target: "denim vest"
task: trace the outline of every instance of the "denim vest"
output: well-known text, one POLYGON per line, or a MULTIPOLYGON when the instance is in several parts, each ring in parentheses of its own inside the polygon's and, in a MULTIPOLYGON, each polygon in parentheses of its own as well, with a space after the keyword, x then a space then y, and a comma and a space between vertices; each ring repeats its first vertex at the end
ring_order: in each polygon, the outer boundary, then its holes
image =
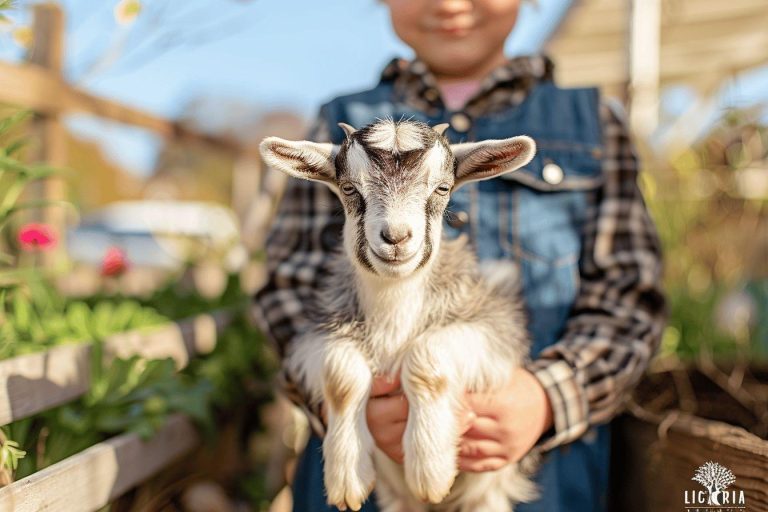
MULTIPOLYGON (((331 139, 336 143, 343 141, 344 133, 335 123, 344 122, 358 128, 387 116, 398 119, 402 116, 434 124, 449 122, 452 126, 444 133, 452 143, 490 139, 500 139, 523 134, 531 136, 537 143, 537 155, 528 165, 503 177, 469 184, 452 195, 444 233, 449 237, 468 235, 480 260, 510 259, 520 266, 534 359, 545 347, 559 340, 579 286, 579 262, 582 228, 590 206, 590 196, 601 183, 602 132, 599 116, 599 98, 597 89, 560 89, 551 82, 540 82, 519 106, 472 119, 446 110, 432 117, 412 110, 397 100, 391 82, 383 81, 373 90, 339 98, 326 105, 323 111, 331 128, 331 139)), ((536 502, 517 506, 515 510, 522 512, 584 512, 605 510, 608 484, 610 438, 608 425, 593 428, 581 439, 546 453, 536 477, 541 496, 536 502)), ((336 510, 325 505, 319 439, 312 438, 299 465, 294 486, 294 511, 301 512, 336 510)), ((377 509, 370 499, 362 510, 371 512, 377 509)))

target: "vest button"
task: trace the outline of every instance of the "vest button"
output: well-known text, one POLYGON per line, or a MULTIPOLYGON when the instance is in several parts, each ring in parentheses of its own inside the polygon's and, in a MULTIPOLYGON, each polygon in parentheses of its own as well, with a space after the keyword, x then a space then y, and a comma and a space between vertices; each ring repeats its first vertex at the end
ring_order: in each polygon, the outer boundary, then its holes
POLYGON ((468 223, 469 219, 468 213, 465 211, 461 211, 450 214, 447 221, 449 226, 457 229, 462 227, 468 223))
POLYGON ((450 119, 450 125, 456 132, 463 133, 467 132, 471 127, 471 121, 469 117, 465 114, 461 113, 457 113, 452 115, 450 119))
POLYGON ((544 167, 542 171, 543 178, 548 184, 556 185, 562 182, 564 178, 564 173, 561 167, 556 164, 552 163, 547 163, 544 167))

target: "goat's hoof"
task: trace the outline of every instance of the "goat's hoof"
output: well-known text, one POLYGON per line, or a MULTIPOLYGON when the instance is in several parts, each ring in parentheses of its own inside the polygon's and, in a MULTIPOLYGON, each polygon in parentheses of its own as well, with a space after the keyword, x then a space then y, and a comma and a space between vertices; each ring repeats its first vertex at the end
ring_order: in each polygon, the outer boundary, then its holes
POLYGON ((426 468, 415 469, 409 472, 406 468, 406 478, 411 491, 421 502, 435 504, 441 503, 449 494, 455 480, 456 470, 448 469, 436 467, 429 468, 431 471, 426 468))
POLYGON ((422 491, 418 497, 423 503, 434 504, 439 504, 447 497, 450 492, 451 486, 447 486, 449 487, 441 489, 437 488, 428 488, 422 491))
POLYGON ((328 504, 337 507, 340 511, 350 510, 357 511, 361 509, 362 505, 366 500, 374 488, 375 478, 368 482, 361 479, 356 473, 349 471, 345 471, 332 478, 326 478, 326 485, 327 497, 328 504))

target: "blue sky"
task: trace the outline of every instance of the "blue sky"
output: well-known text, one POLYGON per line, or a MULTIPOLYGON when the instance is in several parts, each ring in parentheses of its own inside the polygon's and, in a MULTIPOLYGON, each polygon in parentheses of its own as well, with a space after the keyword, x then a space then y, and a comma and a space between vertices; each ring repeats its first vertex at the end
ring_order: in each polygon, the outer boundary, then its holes
MULTIPOLYGON (((167 116, 174 116, 185 98, 206 94, 234 96, 250 102, 289 107, 303 113, 311 113, 320 102, 344 91, 359 89, 372 83, 384 63, 396 55, 410 55, 410 50, 397 40, 390 27, 385 7, 375 0, 294 1, 276 0, 216 0, 210 25, 223 28, 220 33, 213 29, 213 41, 174 50, 137 67, 129 58, 123 58, 113 67, 84 81, 83 85, 92 90, 167 116)), ((67 69, 72 78, 81 80, 84 66, 95 46, 104 46, 123 37, 115 28, 109 1, 103 1, 97 13, 89 14, 85 6, 94 4, 93 0, 67 0, 65 4, 70 7, 70 31, 67 69), (91 16, 79 23, 83 16, 91 16)), ((539 49, 568 0, 545 0, 537 8, 527 4, 522 15, 526 19, 535 19, 536 23, 520 23, 521 29, 511 36, 508 48, 511 53, 529 53, 539 49)), ((214 5, 214 0, 190 0, 184 4, 190 13, 189 24, 197 28, 206 26, 205 7, 214 5), (193 3, 200 8, 188 8, 193 3)), ((139 18, 133 30, 140 34, 145 32, 152 4, 162 0, 145 0, 148 5, 145 19, 139 18)), ((141 42, 129 39, 128 47, 141 42)), ((171 13, 168 18, 175 19, 176 13, 171 13)))
MULTIPOLYGON (((134 24, 125 28, 114 21, 113 8, 118 0, 61 0, 67 15, 66 61, 65 72, 69 80, 94 93, 171 118, 177 117, 189 100, 199 97, 230 98, 259 109, 285 108, 310 117, 321 102, 339 94, 373 85, 383 65, 394 56, 410 56, 410 51, 393 35, 385 7, 375 0, 185 0, 144 0, 145 9, 134 24), (191 42, 158 54, 158 38, 189 37, 191 42), (101 59, 108 65, 93 65, 101 59)), ((70 119, 70 128, 87 138, 99 140, 114 159, 140 175, 150 172, 161 141, 147 132, 83 118, 70 119)), ((540 49, 571 2, 567 0, 540 0, 524 3, 520 22, 507 43, 509 55, 534 53, 540 49)), ((768 69, 730 85, 723 97, 729 103, 749 103, 766 96, 768 69)), ((0 59, 18 60, 22 52, 5 37, 0 36, 0 59)), ((692 97, 684 88, 670 94, 667 104, 672 110, 681 109, 692 97)), ((28 22, 23 12, 15 18, 18 23, 28 22)))

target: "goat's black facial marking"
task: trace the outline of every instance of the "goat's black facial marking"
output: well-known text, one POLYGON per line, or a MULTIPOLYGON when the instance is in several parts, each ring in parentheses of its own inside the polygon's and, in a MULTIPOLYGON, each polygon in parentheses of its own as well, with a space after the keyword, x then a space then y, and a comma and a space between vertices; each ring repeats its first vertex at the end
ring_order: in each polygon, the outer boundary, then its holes
POLYGON ((348 253, 357 263, 360 268, 381 276, 396 276, 405 275, 428 264, 437 245, 435 238, 440 236, 441 220, 454 179, 454 159, 446 140, 425 123, 381 121, 365 127, 351 134, 341 145, 335 160, 335 169, 337 190, 345 209, 348 225, 345 231, 348 238, 345 242, 348 253), (381 233, 389 233, 393 229, 406 230, 414 235, 394 241, 381 233))
POLYGON ((377 273, 372 264, 367 252, 368 245, 366 241, 364 222, 360 221, 357 226, 357 240, 355 254, 359 262, 364 268, 373 273, 377 273))
POLYGON ((347 160, 347 153, 350 142, 349 138, 344 141, 345 142, 341 145, 340 150, 336 156, 335 160, 336 178, 337 182, 344 180, 349 175, 348 171, 347 160))
MULTIPOLYGON (((429 261, 432 255, 434 248, 434 242, 432 234, 432 229, 433 223, 440 223, 448 203, 448 196, 433 193, 426 202, 425 207, 425 238, 423 255, 417 268, 423 268, 429 261)), ((439 229, 437 237, 441 234, 439 229)))
POLYGON ((375 168, 380 171, 381 177, 393 180, 401 180, 408 175, 419 170, 429 148, 416 149, 397 153, 385 150, 363 146, 366 154, 375 168))

